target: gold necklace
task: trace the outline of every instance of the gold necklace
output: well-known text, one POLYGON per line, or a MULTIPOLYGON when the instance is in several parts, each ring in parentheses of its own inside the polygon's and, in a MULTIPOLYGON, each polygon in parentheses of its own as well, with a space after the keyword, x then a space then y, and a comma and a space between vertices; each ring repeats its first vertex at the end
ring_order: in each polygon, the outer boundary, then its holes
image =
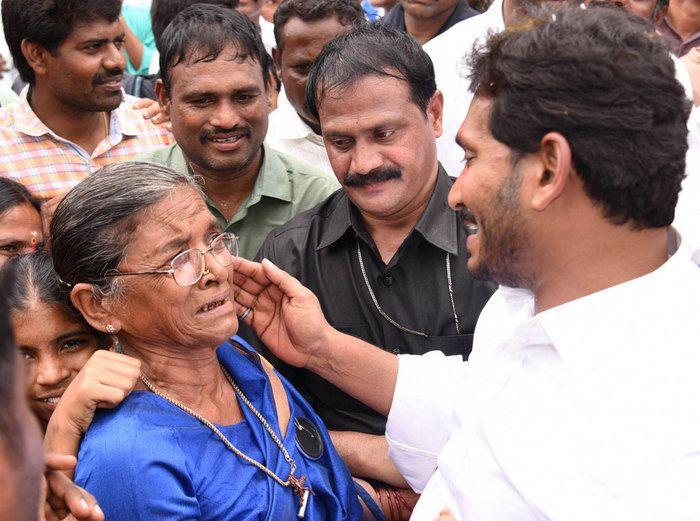
POLYGON ((215 425, 199 414, 178 401, 166 395, 158 389, 141 373, 139 378, 148 389, 158 396, 166 400, 197 419, 215 433, 229 450, 248 463, 254 466, 266 474, 283 487, 291 487, 295 495, 300 498, 299 519, 304 517, 311 489, 306 486, 306 476, 299 478, 294 475, 296 464, 268 422, 247 398, 224 367, 220 366, 223 372, 233 389, 240 397, 243 402, 259 420, 279 449, 290 466, 290 473, 286 481, 282 479, 264 465, 245 454, 233 445, 215 425))
POLYGON ((109 138, 110 133, 109 132, 109 120, 107 114, 108 113, 103 112, 103 119, 105 126, 105 139, 109 138))

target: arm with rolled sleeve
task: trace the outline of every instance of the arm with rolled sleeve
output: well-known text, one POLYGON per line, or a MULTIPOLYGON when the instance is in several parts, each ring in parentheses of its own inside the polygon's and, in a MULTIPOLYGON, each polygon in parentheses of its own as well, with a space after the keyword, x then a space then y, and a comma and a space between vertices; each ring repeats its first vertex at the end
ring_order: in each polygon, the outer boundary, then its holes
POLYGON ((454 407, 459 396, 462 381, 465 377, 467 364, 458 356, 446 357, 442 352, 436 351, 421 356, 411 355, 399 355, 399 366, 397 382, 386 429, 390 457, 414 491, 421 492, 436 469, 438 455, 449 439, 454 407))

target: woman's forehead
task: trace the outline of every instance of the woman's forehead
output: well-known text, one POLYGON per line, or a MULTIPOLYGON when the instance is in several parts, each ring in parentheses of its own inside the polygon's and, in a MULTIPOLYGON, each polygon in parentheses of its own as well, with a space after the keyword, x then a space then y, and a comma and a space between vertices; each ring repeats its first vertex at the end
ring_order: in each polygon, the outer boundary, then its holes
POLYGON ((171 191, 160 201, 148 208, 138 224, 140 228, 152 227, 166 234, 178 231, 189 230, 196 225, 207 226, 213 217, 209 211, 204 200, 195 190, 189 187, 182 187, 171 191))
POLYGON ((129 256, 148 257, 162 250, 164 245, 176 239, 186 240, 191 237, 203 234, 215 224, 216 220, 207 207, 205 202, 195 190, 183 187, 172 191, 163 199, 146 210, 137 220, 135 230, 132 237, 129 256))

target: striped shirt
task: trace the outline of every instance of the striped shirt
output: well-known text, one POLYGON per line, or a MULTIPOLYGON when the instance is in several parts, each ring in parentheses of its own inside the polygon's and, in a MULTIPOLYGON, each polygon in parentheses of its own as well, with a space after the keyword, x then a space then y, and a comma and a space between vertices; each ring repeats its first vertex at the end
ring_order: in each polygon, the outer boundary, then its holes
POLYGON ((174 143, 170 132, 163 126, 157 126, 144 119, 140 112, 132 109, 127 101, 110 114, 110 134, 99 143, 93 153, 89 154, 80 147, 56 135, 36 116, 25 97, 16 102, 0 109, 0 176, 11 178, 23 184, 36 196, 42 199, 48 199, 64 194, 89 174, 106 165, 130 160, 139 154, 174 143))

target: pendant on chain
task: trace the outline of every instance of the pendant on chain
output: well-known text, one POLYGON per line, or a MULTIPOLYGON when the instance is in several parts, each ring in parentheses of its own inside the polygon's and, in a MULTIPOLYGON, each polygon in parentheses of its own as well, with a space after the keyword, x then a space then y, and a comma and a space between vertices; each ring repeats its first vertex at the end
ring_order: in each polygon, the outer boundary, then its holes
POLYGON ((290 486, 292 489, 294 494, 300 498, 300 507, 298 513, 298 518, 304 518, 308 504, 309 497, 310 493, 313 493, 310 488, 306 487, 306 477, 297 478, 294 474, 291 474, 288 479, 290 486))

